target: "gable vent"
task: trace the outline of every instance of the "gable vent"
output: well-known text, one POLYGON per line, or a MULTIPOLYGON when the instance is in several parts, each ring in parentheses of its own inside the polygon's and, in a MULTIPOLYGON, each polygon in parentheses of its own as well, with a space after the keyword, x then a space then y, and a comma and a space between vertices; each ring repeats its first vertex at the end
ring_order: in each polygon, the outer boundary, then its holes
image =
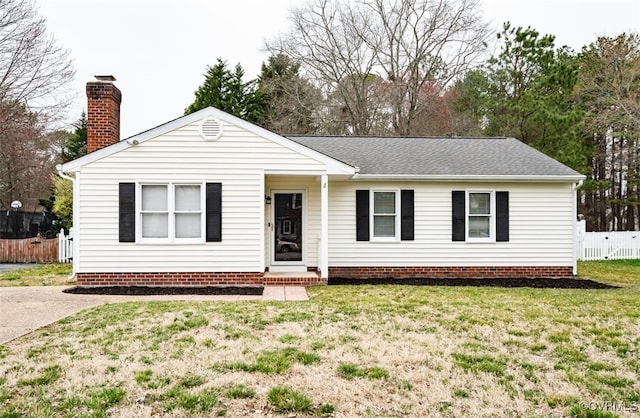
POLYGON ((217 119, 213 118, 206 118, 202 123, 200 129, 200 135, 206 140, 217 140, 222 134, 222 125, 217 119))

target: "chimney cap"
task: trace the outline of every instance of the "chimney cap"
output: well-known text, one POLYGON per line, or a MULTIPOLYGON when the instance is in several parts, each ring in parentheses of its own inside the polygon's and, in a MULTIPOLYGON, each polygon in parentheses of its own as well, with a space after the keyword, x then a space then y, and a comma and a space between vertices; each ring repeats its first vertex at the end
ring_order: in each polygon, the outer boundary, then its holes
POLYGON ((117 80, 116 79, 113 75, 96 75, 94 76, 98 81, 103 82, 107 82, 111 83, 117 80))

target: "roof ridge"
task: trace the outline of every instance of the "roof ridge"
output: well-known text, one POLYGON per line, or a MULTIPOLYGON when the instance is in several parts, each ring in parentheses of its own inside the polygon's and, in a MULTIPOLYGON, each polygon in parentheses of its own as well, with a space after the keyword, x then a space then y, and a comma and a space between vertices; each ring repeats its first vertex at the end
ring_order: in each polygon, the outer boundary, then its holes
POLYGON ((297 134, 293 135, 283 135, 286 137, 291 139, 300 138, 314 138, 337 139, 410 139, 440 139, 444 140, 453 139, 451 140, 460 139, 513 139, 517 140, 516 138, 504 136, 377 136, 355 135, 308 135, 297 134))

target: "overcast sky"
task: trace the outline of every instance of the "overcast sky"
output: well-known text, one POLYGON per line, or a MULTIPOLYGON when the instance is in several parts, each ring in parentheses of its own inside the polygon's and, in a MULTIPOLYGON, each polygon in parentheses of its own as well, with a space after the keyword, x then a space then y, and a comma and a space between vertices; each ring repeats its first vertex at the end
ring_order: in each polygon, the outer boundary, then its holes
MULTIPOLYGON (((288 11, 305 0, 176 0, 172 1, 132 0, 36 0, 41 15, 47 19, 47 29, 70 52, 76 69, 76 78, 71 88, 77 98, 68 118, 71 124, 86 107, 85 84, 95 75, 112 74, 124 97, 121 108, 121 136, 125 138, 180 116, 194 98, 194 92, 203 81, 207 66, 215 64, 219 56, 231 67, 241 63, 249 79, 257 77, 261 65, 269 56, 261 50, 265 39, 270 39, 289 28, 288 11)), ((541 33, 556 35, 556 46, 567 45, 577 51, 596 40, 598 36, 615 36, 624 32, 640 33, 640 0, 483 0, 485 18, 497 31, 506 20, 515 26, 532 27, 541 33)))

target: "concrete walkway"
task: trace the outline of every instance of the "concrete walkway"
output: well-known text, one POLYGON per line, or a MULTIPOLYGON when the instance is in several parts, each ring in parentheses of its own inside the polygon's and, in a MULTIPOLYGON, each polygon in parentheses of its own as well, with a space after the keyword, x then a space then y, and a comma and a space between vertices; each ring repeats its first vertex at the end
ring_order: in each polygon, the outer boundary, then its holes
POLYGON ((0 287, 0 345, 85 309, 105 304, 135 301, 239 301, 252 300, 275 301, 301 301, 308 300, 305 287, 285 286, 266 286, 262 296, 225 295, 163 295, 141 296, 107 295, 87 295, 62 293, 69 286, 36 286, 32 287, 0 287))

